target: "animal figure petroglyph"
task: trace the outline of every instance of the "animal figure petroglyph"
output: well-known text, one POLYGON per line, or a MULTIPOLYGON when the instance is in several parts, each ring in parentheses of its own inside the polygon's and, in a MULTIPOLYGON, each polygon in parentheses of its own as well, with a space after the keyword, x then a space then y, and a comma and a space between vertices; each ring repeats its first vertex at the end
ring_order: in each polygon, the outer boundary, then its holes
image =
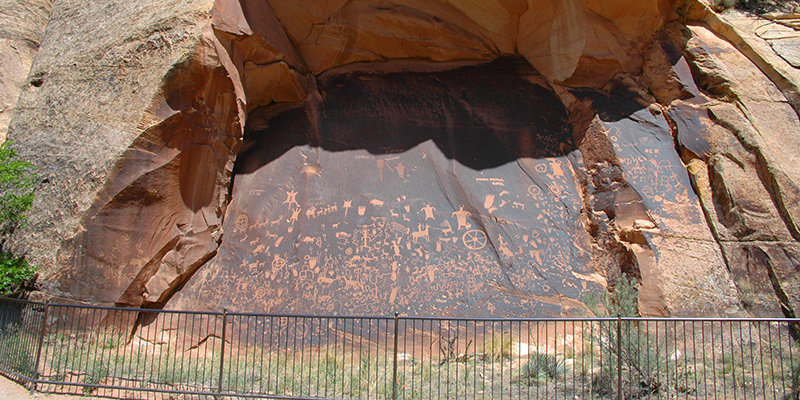
POLYGON ((441 225, 443 227, 445 227, 442 232, 443 235, 447 235, 453 233, 452 226, 451 226, 449 221, 445 220, 441 225))
POLYGON ((430 242, 429 233, 429 225, 425 224, 424 227, 425 225, 424 231, 422 227, 423 225, 424 224, 420 224, 418 229, 420 229, 417 231, 412 233, 412 238, 415 244, 418 243, 418 242, 420 238, 425 238, 426 242, 430 242))

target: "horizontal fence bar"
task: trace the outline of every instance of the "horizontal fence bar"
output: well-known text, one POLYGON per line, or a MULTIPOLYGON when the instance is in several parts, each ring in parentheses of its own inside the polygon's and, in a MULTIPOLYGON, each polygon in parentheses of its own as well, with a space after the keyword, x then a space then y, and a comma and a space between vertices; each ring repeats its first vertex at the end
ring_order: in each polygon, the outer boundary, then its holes
POLYGON ((129 398, 175 395, 203 398, 342 399, 416 400, 421 399, 454 399, 475 400, 552 398, 577 399, 614 398, 713 398, 780 399, 797 395, 800 388, 800 349, 797 336, 798 319, 688 318, 460 318, 393 316, 368 317, 293 315, 141 309, 32 302, 0 298, 0 371, 43 392, 129 398))

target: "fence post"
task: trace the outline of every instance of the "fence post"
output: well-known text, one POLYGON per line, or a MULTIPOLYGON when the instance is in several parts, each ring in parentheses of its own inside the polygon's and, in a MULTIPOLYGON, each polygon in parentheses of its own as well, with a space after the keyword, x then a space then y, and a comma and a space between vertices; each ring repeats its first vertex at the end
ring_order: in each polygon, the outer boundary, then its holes
POLYGON ((392 400, 397 400, 397 379, 398 357, 398 347, 399 317, 399 312, 395 312, 394 319, 394 336, 393 343, 394 341, 393 358, 393 377, 392 400))
POLYGON ((222 390, 224 371, 224 364, 225 346, 226 336, 227 314, 227 308, 223 308, 223 313, 221 343, 221 350, 219 371, 218 382, 218 386, 217 390, 218 394, 217 399, 219 399, 219 395, 221 394, 222 390))
POLYGON ((617 399, 620 400, 622 399, 622 341, 621 322, 622 324, 621 314, 618 314, 617 317, 617 384, 618 394, 617 399))
POLYGON ((45 304, 44 317, 43 315, 42 326, 38 343, 37 353, 35 363, 31 384, 30 393, 32 396, 36 391, 37 383, 39 376, 38 372, 40 363, 43 345, 44 337, 46 333, 48 314, 50 306, 50 299, 48 299, 45 304))

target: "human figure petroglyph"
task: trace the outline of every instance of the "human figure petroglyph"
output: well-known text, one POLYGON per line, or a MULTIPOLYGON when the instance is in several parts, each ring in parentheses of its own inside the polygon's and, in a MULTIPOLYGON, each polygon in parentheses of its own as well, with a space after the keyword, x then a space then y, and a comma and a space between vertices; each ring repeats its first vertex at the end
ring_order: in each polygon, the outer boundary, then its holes
POLYGON ((287 199, 281 204, 289 204, 289 207, 292 208, 296 207, 300 207, 299 202, 298 204, 296 200, 296 196, 298 193, 296 190, 286 191, 287 199))
POLYGON ((351 207, 352 209, 352 200, 345 200, 343 203, 343 207, 342 207, 345 211, 345 217, 347 217, 348 212, 351 207))
POLYGON ((463 205, 460 205, 459 210, 452 213, 452 216, 456 216, 458 223, 457 231, 458 230, 471 228, 471 224, 467 223, 466 219, 472 214, 468 211, 465 211, 463 205))
POLYGON ((402 258, 402 253, 401 255, 399 243, 402 238, 397 239, 399 240, 392 241, 392 248, 394 252, 394 257, 397 258, 402 258))
POLYGON ((301 209, 299 208, 292 210, 292 214, 290 218, 286 221, 291 224, 297 222, 301 209))
POLYGON ((424 219, 435 219, 433 212, 436 209, 429 204, 428 204, 420 210, 425 213, 426 218, 424 219))
POLYGON ((406 167, 402 163, 398 163, 395 169, 398 174, 399 178, 403 178, 406 167))

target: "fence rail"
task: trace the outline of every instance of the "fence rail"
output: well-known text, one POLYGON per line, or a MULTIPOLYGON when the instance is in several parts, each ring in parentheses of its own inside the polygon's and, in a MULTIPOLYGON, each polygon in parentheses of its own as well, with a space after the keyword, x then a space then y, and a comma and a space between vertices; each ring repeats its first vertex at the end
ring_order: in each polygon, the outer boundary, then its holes
POLYGON ((84 394, 121 398, 269 398, 292 399, 479 399, 714 398, 771 399, 796 398, 800 383, 800 349, 798 345, 798 319, 674 319, 652 318, 505 319, 433 318, 411 317, 359 317, 268 315, 222 312, 191 312, 54 304, 0 298, 0 371, 40 392, 84 394))

